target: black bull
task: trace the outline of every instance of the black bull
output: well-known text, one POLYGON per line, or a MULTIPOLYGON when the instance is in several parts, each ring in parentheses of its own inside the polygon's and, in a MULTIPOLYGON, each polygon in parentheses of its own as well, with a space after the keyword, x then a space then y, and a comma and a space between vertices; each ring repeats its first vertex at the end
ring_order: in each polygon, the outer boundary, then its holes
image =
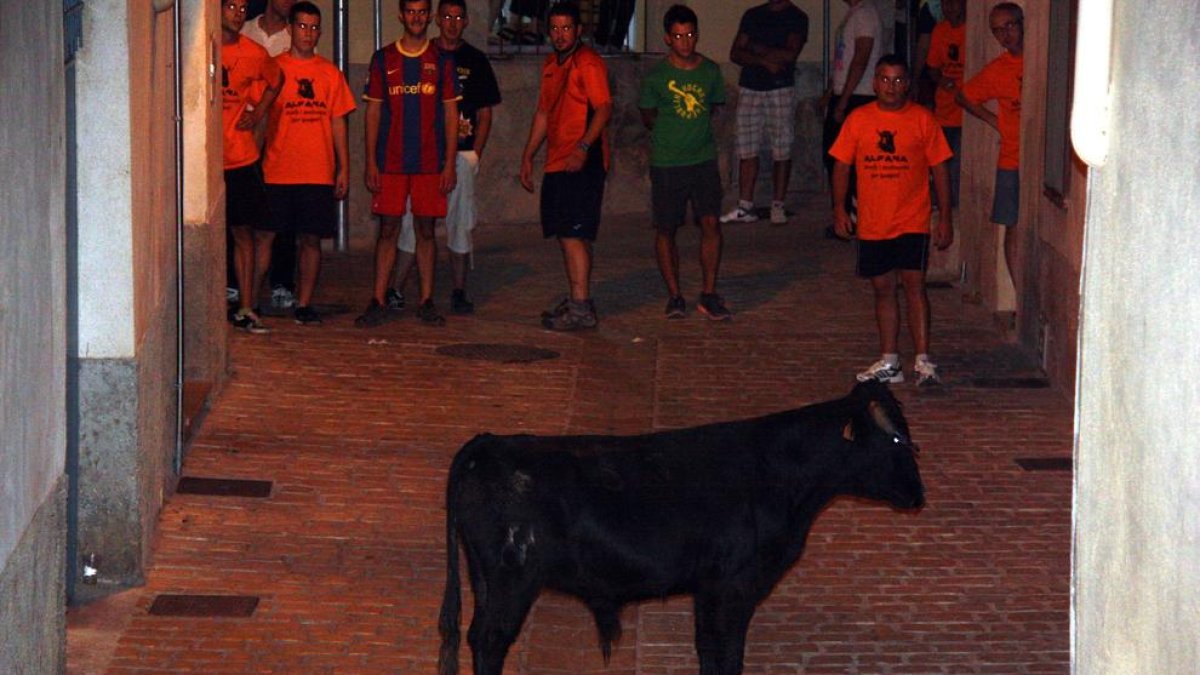
POLYGON ((696 648, 702 675, 742 673, 745 637, 755 609, 800 556, 815 516, 838 494, 883 500, 906 510, 924 505, 924 489, 901 407, 884 384, 866 382, 843 398, 758 418, 635 436, 476 436, 461 449, 452 463, 447 490, 447 580, 439 624, 443 641, 439 663, 441 675, 457 674, 461 607, 458 552, 460 542, 467 559, 475 606, 468 637, 476 675, 500 675, 507 653, 541 588, 551 588, 581 598, 593 612, 605 661, 620 634, 619 611, 625 603, 677 594, 693 594, 696 648))

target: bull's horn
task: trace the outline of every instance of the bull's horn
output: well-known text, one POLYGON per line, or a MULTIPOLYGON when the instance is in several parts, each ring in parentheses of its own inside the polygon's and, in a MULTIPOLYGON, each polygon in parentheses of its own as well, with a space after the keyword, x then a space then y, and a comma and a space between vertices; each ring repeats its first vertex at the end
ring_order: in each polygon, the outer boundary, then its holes
POLYGON ((874 401, 868 401, 868 409, 870 414, 876 425, 894 438, 900 438, 907 442, 907 438, 899 431, 878 402, 874 401))

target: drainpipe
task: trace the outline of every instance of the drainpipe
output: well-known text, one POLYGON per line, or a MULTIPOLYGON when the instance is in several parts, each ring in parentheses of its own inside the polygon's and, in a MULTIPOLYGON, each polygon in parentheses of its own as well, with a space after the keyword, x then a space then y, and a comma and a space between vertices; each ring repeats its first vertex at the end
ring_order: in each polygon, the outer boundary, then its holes
POLYGON ((168 10, 172 11, 173 34, 174 136, 175 170, 176 293, 176 370, 174 387, 176 395, 175 406, 175 444, 173 467, 175 475, 180 474, 183 457, 183 434, 184 422, 183 389, 184 367, 184 242, 183 205, 184 189, 182 97, 181 32, 182 23, 180 5, 174 0, 153 0, 152 7, 155 15, 168 10))
MULTIPOLYGON (((349 30, 347 0, 335 0, 335 30, 334 57, 336 66, 344 73, 348 75, 349 60, 348 39, 349 30)), ((335 248, 338 252, 344 252, 348 250, 349 235, 348 231, 349 209, 349 199, 344 199, 338 202, 335 248)))

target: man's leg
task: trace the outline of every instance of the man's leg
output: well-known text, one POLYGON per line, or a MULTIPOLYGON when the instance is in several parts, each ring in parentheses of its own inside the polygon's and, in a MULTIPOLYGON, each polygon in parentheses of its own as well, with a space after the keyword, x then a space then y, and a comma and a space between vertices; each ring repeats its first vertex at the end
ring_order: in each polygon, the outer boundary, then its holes
POLYGON ((239 308, 247 310, 252 309, 254 294, 253 290, 255 262, 255 232, 250 226, 236 226, 230 228, 233 243, 234 281, 239 292, 239 308))
POLYGON ((375 257, 375 275, 373 291, 373 297, 380 306, 386 306, 386 292, 396 257, 396 246, 400 231, 401 218, 397 216, 380 216, 379 230, 376 244, 375 257))
POLYGON ((1004 228, 1004 234, 1003 249, 1005 262, 1011 283, 1012 282, 1014 289, 1018 288, 1016 281, 1014 263, 1016 259, 1018 242, 1018 238, 1014 232, 1015 226, 1008 226, 1004 228))
POLYGON ((571 300, 575 302, 583 302, 590 299, 590 279, 592 263, 592 242, 576 238, 565 238, 559 237, 559 242, 564 258, 564 264, 569 284, 571 300))
POLYGON ((451 251, 450 256, 452 267, 454 290, 465 292, 468 272, 468 254, 462 253, 458 253, 451 251))
MULTIPOLYGON (((295 289, 295 273, 297 257, 297 240, 294 234, 288 232, 278 234, 272 244, 272 254, 273 266, 270 270, 270 282, 273 292, 277 289, 286 289, 289 293, 295 289)), ((286 297, 281 295, 281 302, 286 303, 286 297)))
POLYGON ((434 238, 434 217, 414 216, 413 222, 416 239, 416 247, 415 254, 419 278, 419 305, 431 300, 433 294, 436 259, 436 242, 434 238))
POLYGON ((774 161, 773 166, 773 200, 776 202, 783 202, 786 198, 791 173, 792 161, 789 159, 781 161, 774 161))
POLYGON ((705 216, 700 219, 701 234, 700 253, 700 262, 702 273, 702 291, 706 294, 715 293, 723 246, 723 237, 720 224, 715 216, 705 216))
POLYGON ((930 314, 928 297, 925 284, 925 272, 920 270, 900 270, 899 275, 904 287, 908 323, 916 354, 928 354, 930 322, 930 314))
POLYGON ((759 168, 758 156, 740 159, 739 164, 739 198, 740 202, 749 203, 753 203, 754 192, 759 168))
POLYGON ((888 272, 870 278, 874 294, 875 313, 879 332, 881 353, 885 355, 898 354, 899 311, 898 306, 896 281, 894 272, 888 272))
POLYGON ((302 307, 310 307, 321 263, 321 256, 320 237, 310 234, 302 234, 298 236, 299 254, 299 276, 297 288, 297 295, 298 305, 302 307))
POLYGON ((660 230, 656 233, 655 244, 656 258, 660 273, 667 287, 669 298, 678 298, 681 294, 679 283, 679 258, 674 231, 668 233, 660 230))
POLYGON ((243 306, 251 307, 255 306, 258 294, 272 261, 272 245, 276 236, 276 232, 259 230, 254 232, 255 242, 254 248, 255 262, 253 280, 249 295, 249 303, 243 306))

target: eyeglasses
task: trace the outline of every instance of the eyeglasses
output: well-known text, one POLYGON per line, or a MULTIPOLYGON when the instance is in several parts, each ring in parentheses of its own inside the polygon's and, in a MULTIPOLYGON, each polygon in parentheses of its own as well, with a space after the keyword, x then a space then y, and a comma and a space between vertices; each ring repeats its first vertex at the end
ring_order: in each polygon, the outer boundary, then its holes
POLYGON ((999 25, 990 27, 993 35, 998 37, 1003 35, 1008 32, 1013 30, 1022 24, 1022 20, 1011 20, 999 25))

